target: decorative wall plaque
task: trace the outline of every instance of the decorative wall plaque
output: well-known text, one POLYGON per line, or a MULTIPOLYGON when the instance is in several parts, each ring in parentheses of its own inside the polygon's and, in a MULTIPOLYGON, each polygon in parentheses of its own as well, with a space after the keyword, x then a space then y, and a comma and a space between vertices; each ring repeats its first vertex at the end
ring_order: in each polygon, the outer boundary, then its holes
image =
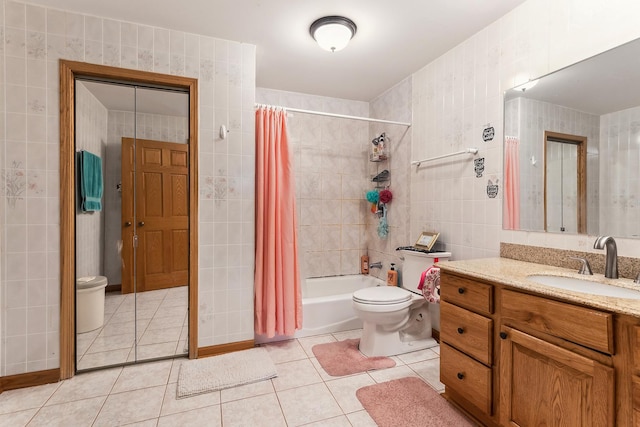
POLYGON ((487 189, 487 194, 489 198, 494 198, 497 196, 499 187, 498 185, 498 181, 497 179, 495 184, 490 180, 488 180, 487 189))
POLYGON ((493 140, 495 133, 494 127, 490 126, 488 127, 486 127, 483 131, 483 136, 482 134, 483 140, 485 142, 493 140))
POLYGON ((483 175, 484 169, 485 171, 484 162, 485 158, 479 158, 474 160, 474 169, 477 178, 481 178, 483 175))

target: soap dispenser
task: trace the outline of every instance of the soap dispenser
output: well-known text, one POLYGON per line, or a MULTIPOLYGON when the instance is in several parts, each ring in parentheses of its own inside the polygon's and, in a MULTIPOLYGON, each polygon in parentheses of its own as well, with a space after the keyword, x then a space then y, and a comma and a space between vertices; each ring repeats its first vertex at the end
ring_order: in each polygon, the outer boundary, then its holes
POLYGON ((390 286, 397 286, 398 282, 398 273, 395 269, 395 264, 391 262, 391 266, 387 273, 387 285, 390 286))

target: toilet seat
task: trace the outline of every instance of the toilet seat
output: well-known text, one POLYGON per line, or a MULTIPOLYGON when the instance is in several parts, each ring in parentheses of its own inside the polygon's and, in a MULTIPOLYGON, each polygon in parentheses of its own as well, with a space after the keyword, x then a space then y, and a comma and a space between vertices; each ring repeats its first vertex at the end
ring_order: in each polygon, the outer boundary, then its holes
POLYGON ((410 292, 394 286, 377 286, 375 287, 369 287, 357 290, 353 294, 353 301, 361 304, 378 305, 391 305, 404 303, 412 299, 412 295, 410 292))

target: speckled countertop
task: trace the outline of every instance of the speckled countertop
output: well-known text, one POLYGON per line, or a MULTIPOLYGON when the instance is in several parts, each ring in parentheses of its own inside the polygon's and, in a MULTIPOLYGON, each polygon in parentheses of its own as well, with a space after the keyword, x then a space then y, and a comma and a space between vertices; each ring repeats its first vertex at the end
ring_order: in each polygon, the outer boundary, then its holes
POLYGON ((550 287, 531 281, 527 277, 531 275, 552 275, 570 277, 613 285, 640 291, 640 285, 636 284, 630 279, 607 279, 601 274, 595 274, 591 276, 578 274, 575 270, 540 264, 526 262, 505 258, 487 258, 485 259, 463 260, 437 263, 441 270, 466 275, 477 278, 500 283, 508 286, 591 306, 597 308, 619 313, 640 317, 640 299, 627 299, 582 293, 550 287))

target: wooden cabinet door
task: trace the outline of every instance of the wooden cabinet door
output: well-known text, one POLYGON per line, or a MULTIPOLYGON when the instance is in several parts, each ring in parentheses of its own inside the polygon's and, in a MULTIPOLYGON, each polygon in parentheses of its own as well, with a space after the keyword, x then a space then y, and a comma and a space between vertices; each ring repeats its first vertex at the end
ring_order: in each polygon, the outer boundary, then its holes
POLYGON ((613 426, 615 416, 614 393, 614 369, 595 361, 511 328, 503 327, 501 332, 506 333, 506 338, 501 340, 500 353, 500 424, 504 426, 518 426, 522 427, 537 426, 594 426, 613 426))

